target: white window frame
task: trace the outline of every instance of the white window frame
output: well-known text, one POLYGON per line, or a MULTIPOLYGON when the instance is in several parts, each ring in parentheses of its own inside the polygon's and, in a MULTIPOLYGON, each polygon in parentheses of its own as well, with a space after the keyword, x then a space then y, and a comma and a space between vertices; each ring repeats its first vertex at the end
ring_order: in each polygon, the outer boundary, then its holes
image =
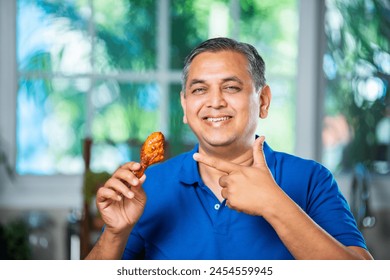
POLYGON ((299 7, 298 57, 296 109, 296 143, 294 153, 299 156, 320 161, 322 152, 322 142, 321 137, 323 113, 323 106, 325 82, 322 69, 323 66, 322 59, 325 49, 325 32, 324 27, 325 5, 325 0, 299 0, 299 7))
MULTIPOLYGON (((300 0, 299 5, 299 42, 296 109, 296 141, 295 154, 304 157, 319 160, 320 156, 320 129, 321 117, 320 112, 321 88, 322 84, 320 79, 322 71, 322 36, 323 24, 324 0, 300 0)), ((0 169, 0 208, 30 209, 35 208, 44 209, 69 208, 81 208, 82 202, 82 194, 81 189, 83 179, 82 175, 74 176, 57 175, 53 176, 16 176, 15 180, 8 180, 0 169)), ((16 1, 0 0, 0 136, 7 142, 11 164, 15 164, 16 152, 16 99, 18 75, 16 60, 16 1)), ((158 1, 158 28, 157 49, 159 50, 157 71, 148 76, 154 78, 158 83, 163 96, 160 105, 160 126, 164 132, 168 133, 168 90, 170 82, 180 82, 180 71, 175 72, 169 71, 168 53, 169 49, 169 0, 158 1)), ((237 34, 239 30, 233 30, 233 35, 237 34)), ((143 77, 134 76, 137 81, 143 77)), ((232 7, 237 2, 232 0, 232 7)))

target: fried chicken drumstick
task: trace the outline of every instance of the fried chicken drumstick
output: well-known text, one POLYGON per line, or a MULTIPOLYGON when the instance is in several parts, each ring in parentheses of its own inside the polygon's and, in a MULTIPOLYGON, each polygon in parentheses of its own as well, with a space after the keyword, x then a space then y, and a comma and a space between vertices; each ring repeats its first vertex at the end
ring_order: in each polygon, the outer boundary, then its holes
POLYGON ((160 162, 164 159, 164 153, 165 139, 164 135, 160 132, 154 132, 149 135, 143 144, 141 148, 140 155, 140 160, 141 168, 133 173, 139 178, 143 175, 147 167, 155 163, 160 162))

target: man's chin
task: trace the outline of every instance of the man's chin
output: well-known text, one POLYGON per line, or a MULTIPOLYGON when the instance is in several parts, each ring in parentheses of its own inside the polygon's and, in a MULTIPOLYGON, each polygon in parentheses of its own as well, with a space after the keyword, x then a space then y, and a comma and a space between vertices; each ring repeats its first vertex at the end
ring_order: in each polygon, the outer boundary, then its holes
POLYGON ((209 137, 211 138, 204 139, 205 144, 206 144, 211 147, 219 148, 226 147, 230 147, 235 141, 235 139, 227 137, 209 137))

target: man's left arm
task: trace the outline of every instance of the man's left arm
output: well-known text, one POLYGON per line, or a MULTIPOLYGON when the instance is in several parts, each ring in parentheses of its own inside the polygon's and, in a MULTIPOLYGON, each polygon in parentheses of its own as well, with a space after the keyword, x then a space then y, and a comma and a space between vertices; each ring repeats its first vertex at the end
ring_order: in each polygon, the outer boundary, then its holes
POLYGON ((318 225, 293 201, 285 194, 282 193, 274 197, 278 202, 278 207, 271 207, 267 210, 263 212, 263 216, 273 227, 282 241, 296 259, 373 259, 369 252, 363 248, 356 246, 345 246, 338 241, 318 225))
POLYGON ((222 188, 221 194, 230 208, 252 215, 263 216, 274 229, 284 244, 296 259, 373 259, 368 251, 363 248, 356 246, 345 246, 329 234, 307 215, 276 183, 267 165, 263 151, 263 147, 264 137, 258 137, 255 142, 253 148, 254 164, 249 167, 239 165, 224 161, 214 159, 205 155, 195 154, 194 159, 199 162, 222 171, 228 174, 221 177, 219 183, 222 188), (240 186, 246 186, 244 189, 240 186))

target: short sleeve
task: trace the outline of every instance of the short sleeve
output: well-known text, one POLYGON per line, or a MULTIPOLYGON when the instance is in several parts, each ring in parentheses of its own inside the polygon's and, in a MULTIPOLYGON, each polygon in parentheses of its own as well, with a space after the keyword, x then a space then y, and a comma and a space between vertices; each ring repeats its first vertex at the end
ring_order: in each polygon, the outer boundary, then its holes
POLYGON ((361 233, 358 228, 349 206, 345 198, 341 192, 335 179, 329 170, 318 163, 310 181, 310 186, 308 192, 306 210, 308 215, 320 226, 341 243, 346 246, 358 246, 366 249, 366 243, 361 233))

